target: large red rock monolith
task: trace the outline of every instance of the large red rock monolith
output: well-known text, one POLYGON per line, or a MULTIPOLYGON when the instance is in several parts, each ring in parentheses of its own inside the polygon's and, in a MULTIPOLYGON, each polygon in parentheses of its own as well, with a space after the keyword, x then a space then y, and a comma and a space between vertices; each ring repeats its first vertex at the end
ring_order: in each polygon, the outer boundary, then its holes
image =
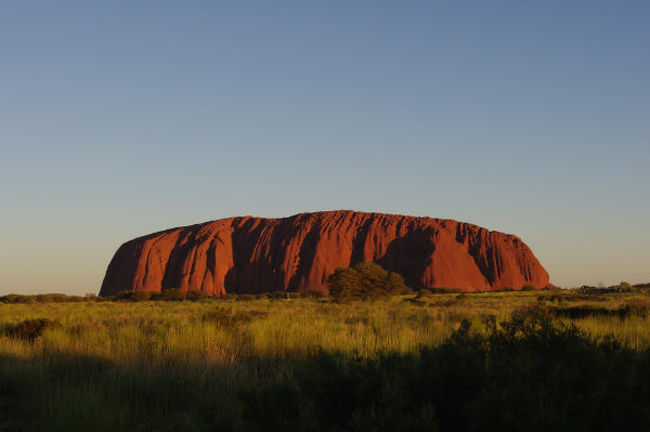
POLYGON ((209 294, 238 293, 255 293, 271 291, 315 291, 327 293, 327 278, 337 267, 372 261, 403 275, 407 284, 415 289, 443 287, 458 288, 467 291, 496 290, 506 288, 520 289, 527 284, 539 289, 549 285, 549 276, 527 245, 516 236, 487 230, 478 226, 452 220, 347 211, 329 211, 302 214, 280 219, 237 217, 172 229, 131 240, 120 247, 109 264, 100 292, 101 296, 112 295, 124 290, 139 290, 157 292, 170 288, 179 288, 184 291, 199 290, 209 294))

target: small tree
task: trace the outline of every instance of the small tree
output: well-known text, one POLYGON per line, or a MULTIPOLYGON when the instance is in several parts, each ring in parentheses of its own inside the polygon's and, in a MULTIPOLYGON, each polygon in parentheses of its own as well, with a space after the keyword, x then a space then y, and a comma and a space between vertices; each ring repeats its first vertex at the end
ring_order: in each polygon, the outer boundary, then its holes
POLYGON ((404 294, 412 292, 405 284, 402 276, 397 273, 387 271, 377 264, 365 262, 357 264, 349 268, 338 268, 328 279, 329 294, 338 299, 359 299, 364 300, 376 298, 387 297, 393 295, 404 294))

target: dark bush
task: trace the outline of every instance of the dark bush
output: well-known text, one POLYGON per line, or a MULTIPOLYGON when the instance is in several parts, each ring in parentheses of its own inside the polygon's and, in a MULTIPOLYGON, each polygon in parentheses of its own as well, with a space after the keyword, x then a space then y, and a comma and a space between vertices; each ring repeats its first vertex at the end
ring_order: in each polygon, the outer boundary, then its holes
POLYGON ((191 290, 189 291, 188 291, 186 296, 187 300, 197 301, 198 300, 204 299, 209 297, 208 294, 203 291, 199 290, 191 290))
POLYGON ((288 297, 287 292, 283 291, 276 291, 272 292, 272 299, 276 300, 287 299, 288 297))
POLYGON ((561 307, 548 309, 553 316, 559 317, 563 317, 571 319, 580 319, 590 317, 614 317, 625 318, 629 316, 630 314, 629 308, 625 307, 610 309, 605 307, 583 306, 576 306, 572 307, 561 307))
POLYGON ((36 300, 32 297, 34 296, 29 296, 13 294, 11 294, 0 297, 0 301, 4 303, 8 303, 12 304, 17 303, 32 303, 36 300))
POLYGON ((65 294, 57 293, 51 293, 49 294, 38 294, 34 296, 39 303, 55 303, 72 302, 76 302, 83 301, 85 298, 78 296, 70 296, 65 294))
POLYGON ((144 291, 138 290, 132 291, 124 291, 118 292, 114 298, 117 301, 121 300, 136 301, 144 301, 151 300, 154 294, 149 291, 144 291))
POLYGON ((521 291, 534 291, 537 289, 531 284, 526 284, 522 286, 521 291))
POLYGON ((0 302, 5 303, 58 303, 69 302, 94 301, 96 297, 88 297, 88 295, 83 297, 79 296, 73 296, 56 293, 50 294, 24 295, 11 294, 0 297, 0 302))
POLYGON ((397 273, 387 271, 377 264, 367 262, 358 264, 349 268, 338 268, 328 279, 328 287, 331 296, 340 300, 357 299, 364 300, 387 297, 395 295, 412 293, 412 290, 405 284, 402 276, 397 273))
POLYGON ((238 294, 236 298, 237 301, 251 301, 255 299, 255 296, 250 294, 238 294))
POLYGON ((520 310, 524 310, 528 311, 533 310, 546 314, 553 317, 568 318, 573 320, 591 317, 616 317, 621 319, 625 319, 632 316, 645 317, 649 316, 650 306, 648 302, 640 300, 632 300, 628 304, 615 308, 601 307, 590 305, 572 306, 550 305, 546 305, 542 302, 539 302, 535 305, 526 307, 520 310))
POLYGON ((629 314, 633 316, 646 317, 649 315, 650 307, 650 303, 646 300, 634 299, 629 301, 626 307, 629 308, 629 314))
POLYGON ((43 318, 39 319, 29 319, 19 323, 10 329, 10 336, 25 340, 32 341, 39 337, 46 328, 58 328, 62 325, 57 321, 51 320, 47 318, 43 318))
POLYGON ((168 289, 163 289, 159 295, 158 299, 168 301, 180 301, 186 299, 186 293, 180 289, 176 288, 172 288, 168 289))
POLYGON ((132 294, 131 299, 137 301, 146 301, 151 299, 153 295, 153 292, 149 291, 134 291, 132 294))
POLYGON ((316 299, 324 297, 323 293, 316 291, 311 290, 307 290, 300 293, 302 298, 309 298, 316 299))
POLYGON ((464 292, 460 288, 442 287, 437 287, 435 288, 425 288, 421 289, 418 293, 419 296, 423 296, 441 294, 458 294, 464 292))

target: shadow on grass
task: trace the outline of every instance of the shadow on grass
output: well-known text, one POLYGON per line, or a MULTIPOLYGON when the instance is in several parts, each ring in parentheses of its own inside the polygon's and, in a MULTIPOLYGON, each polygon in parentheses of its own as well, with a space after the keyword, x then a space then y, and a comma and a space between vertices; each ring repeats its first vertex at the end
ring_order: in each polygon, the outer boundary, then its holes
POLYGON ((321 352, 312 356, 297 358, 246 358, 232 365, 189 364, 182 359, 166 364, 116 364, 89 356, 57 354, 28 359, 0 357, 0 391, 3 425, 19 424, 26 430, 101 430, 346 431, 467 431, 500 430, 534 431, 561 430, 650 430, 650 354, 625 349, 610 339, 595 339, 573 326, 556 323, 549 316, 535 312, 516 315, 498 325, 493 318, 486 319, 487 333, 474 332, 466 320, 443 345, 408 354, 387 353, 373 358, 321 352))

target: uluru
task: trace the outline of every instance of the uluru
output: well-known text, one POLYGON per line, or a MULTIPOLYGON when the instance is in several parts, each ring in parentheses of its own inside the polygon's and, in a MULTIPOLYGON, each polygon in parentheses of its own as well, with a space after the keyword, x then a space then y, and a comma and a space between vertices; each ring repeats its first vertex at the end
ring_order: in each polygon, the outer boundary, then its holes
POLYGON ((230 293, 256 293, 272 291, 311 291, 327 294, 327 278, 340 266, 346 267, 361 262, 375 262, 388 270, 402 274, 407 284, 414 289, 449 287, 469 291, 487 291, 530 286, 539 289, 549 286, 549 275, 526 244, 517 236, 489 230, 478 226, 446 219, 348 211, 327 211, 301 214, 283 218, 236 217, 171 229, 130 240, 119 247, 108 267, 99 293, 104 297, 126 290, 158 292, 176 287, 183 291, 199 290, 211 295, 230 293))

